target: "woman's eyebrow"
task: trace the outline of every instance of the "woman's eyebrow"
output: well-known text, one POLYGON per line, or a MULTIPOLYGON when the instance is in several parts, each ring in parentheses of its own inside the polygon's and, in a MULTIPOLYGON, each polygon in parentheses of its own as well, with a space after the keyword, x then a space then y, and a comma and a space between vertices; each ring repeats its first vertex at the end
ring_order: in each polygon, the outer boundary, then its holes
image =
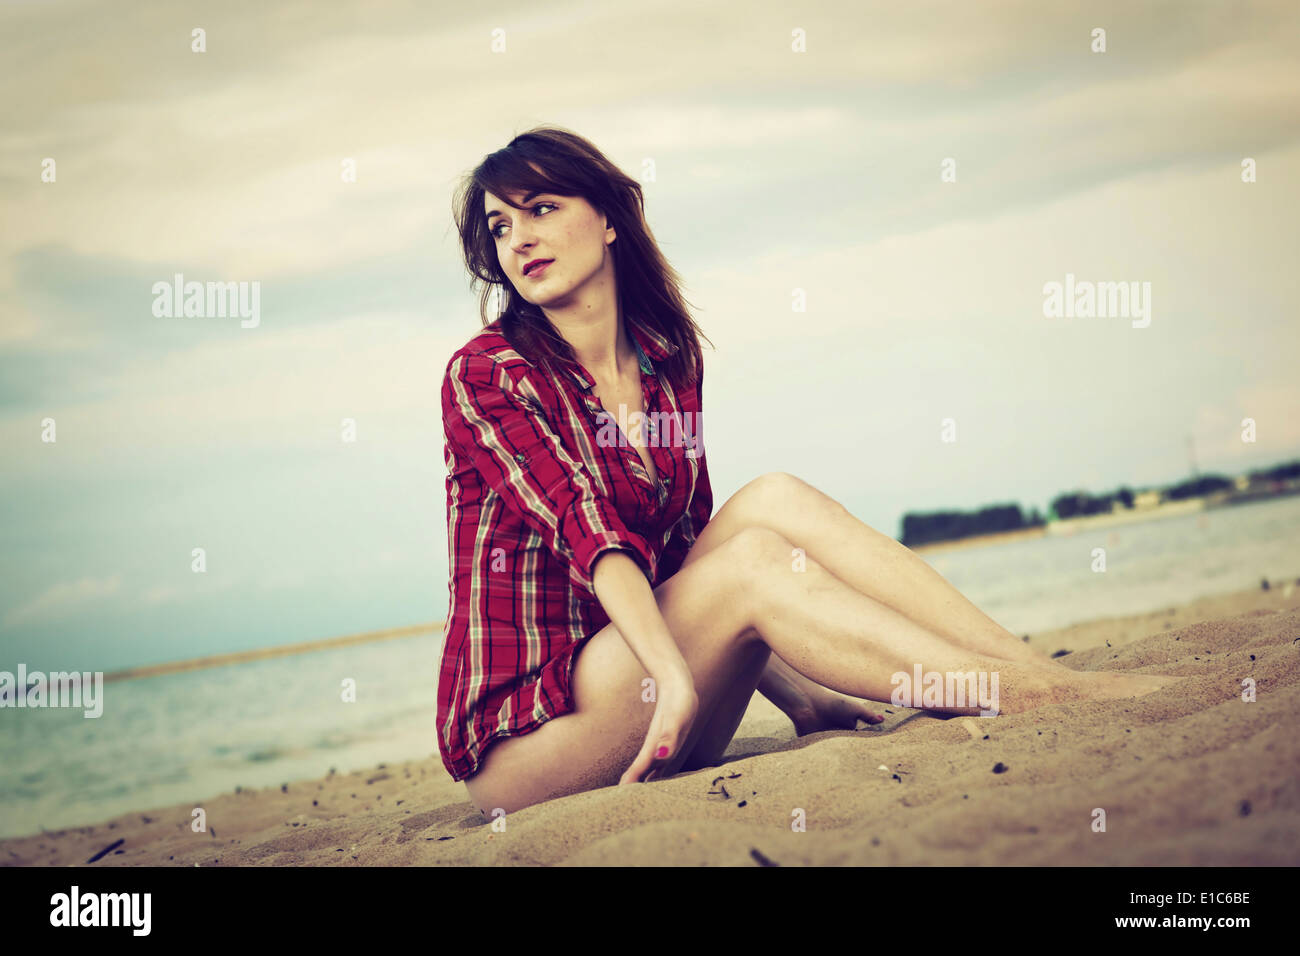
MULTIPOLYGON (((521 201, 521 205, 530 201, 537 196, 545 193, 540 190, 535 190, 526 194, 521 201)), ((497 210, 488 211, 485 218, 490 220, 492 217, 502 215, 501 211, 497 210)))

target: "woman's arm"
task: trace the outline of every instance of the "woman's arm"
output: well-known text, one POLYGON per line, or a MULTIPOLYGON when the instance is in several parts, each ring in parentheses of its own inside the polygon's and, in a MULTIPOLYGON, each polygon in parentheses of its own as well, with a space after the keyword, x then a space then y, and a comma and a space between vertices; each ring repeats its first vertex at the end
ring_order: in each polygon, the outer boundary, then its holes
POLYGON ((681 752, 698 713, 699 701, 692 674, 665 623, 650 585, 631 559, 624 554, 612 552, 599 558, 595 570, 595 589, 610 620, 654 682, 647 703, 653 703, 654 709, 641 750, 619 780, 621 784, 651 780, 661 767, 681 752))
POLYGON ((689 675, 689 670, 661 614, 649 583, 633 561, 626 554, 611 551, 600 556, 595 567, 594 579, 595 589, 601 604, 639 662, 657 683, 665 677, 689 675))
POLYGON ((459 353, 449 362, 441 391, 446 440, 457 455, 471 462, 483 480, 541 537, 547 546, 569 569, 572 584, 591 600, 598 600, 591 575, 598 557, 610 551, 622 551, 635 560, 648 584, 654 580, 658 562, 648 540, 627 528, 610 501, 597 493, 586 467, 569 455, 535 401, 521 393, 506 370, 488 353, 459 353))

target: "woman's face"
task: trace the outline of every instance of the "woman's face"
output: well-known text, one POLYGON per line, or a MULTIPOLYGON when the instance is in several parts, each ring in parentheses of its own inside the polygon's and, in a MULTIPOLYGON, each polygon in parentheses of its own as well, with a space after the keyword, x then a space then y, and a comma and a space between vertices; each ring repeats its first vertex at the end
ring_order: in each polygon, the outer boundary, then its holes
POLYGON ((589 283, 607 281, 613 287, 613 264, 607 245, 615 239, 615 229, 605 227, 605 218, 583 198, 541 192, 527 195, 512 191, 508 197, 523 206, 518 209, 485 190, 485 210, 488 228, 494 239, 501 269, 525 300, 541 307, 570 305, 589 283), (535 260, 551 260, 544 268, 524 269, 535 260))

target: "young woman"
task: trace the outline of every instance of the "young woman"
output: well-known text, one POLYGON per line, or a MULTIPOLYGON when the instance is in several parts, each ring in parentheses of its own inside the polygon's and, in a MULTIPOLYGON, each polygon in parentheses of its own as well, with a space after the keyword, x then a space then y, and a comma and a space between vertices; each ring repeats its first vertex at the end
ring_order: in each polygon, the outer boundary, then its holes
MULTIPOLYGON (((862 523, 835 501, 789 473, 764 474, 742 487, 715 514, 701 432, 703 350, 672 271, 645 224, 641 188, 584 139, 566 130, 539 127, 485 158, 458 190, 455 215, 468 268, 482 286, 480 306, 485 327, 450 357, 443 384, 450 581, 436 715, 443 764, 486 816, 578 791, 657 778, 719 762, 756 689, 791 717, 799 734, 882 721, 860 699, 889 702, 897 672, 996 673, 999 711, 1013 713, 1058 700, 1144 695, 1177 678, 1071 670, 1032 650, 980 611, 912 551, 862 523), (488 304, 495 289, 503 296, 500 316, 488 322, 488 304)), ((981 707, 944 702, 941 713, 979 713, 981 707)))

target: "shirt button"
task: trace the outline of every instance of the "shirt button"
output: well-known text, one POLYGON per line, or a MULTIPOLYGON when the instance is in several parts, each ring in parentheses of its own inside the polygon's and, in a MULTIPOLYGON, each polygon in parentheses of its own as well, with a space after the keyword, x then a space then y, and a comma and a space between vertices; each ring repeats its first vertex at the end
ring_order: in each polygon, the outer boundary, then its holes
POLYGON ((522 464, 527 462, 527 455, 521 452, 515 454, 514 457, 516 461, 522 464))

